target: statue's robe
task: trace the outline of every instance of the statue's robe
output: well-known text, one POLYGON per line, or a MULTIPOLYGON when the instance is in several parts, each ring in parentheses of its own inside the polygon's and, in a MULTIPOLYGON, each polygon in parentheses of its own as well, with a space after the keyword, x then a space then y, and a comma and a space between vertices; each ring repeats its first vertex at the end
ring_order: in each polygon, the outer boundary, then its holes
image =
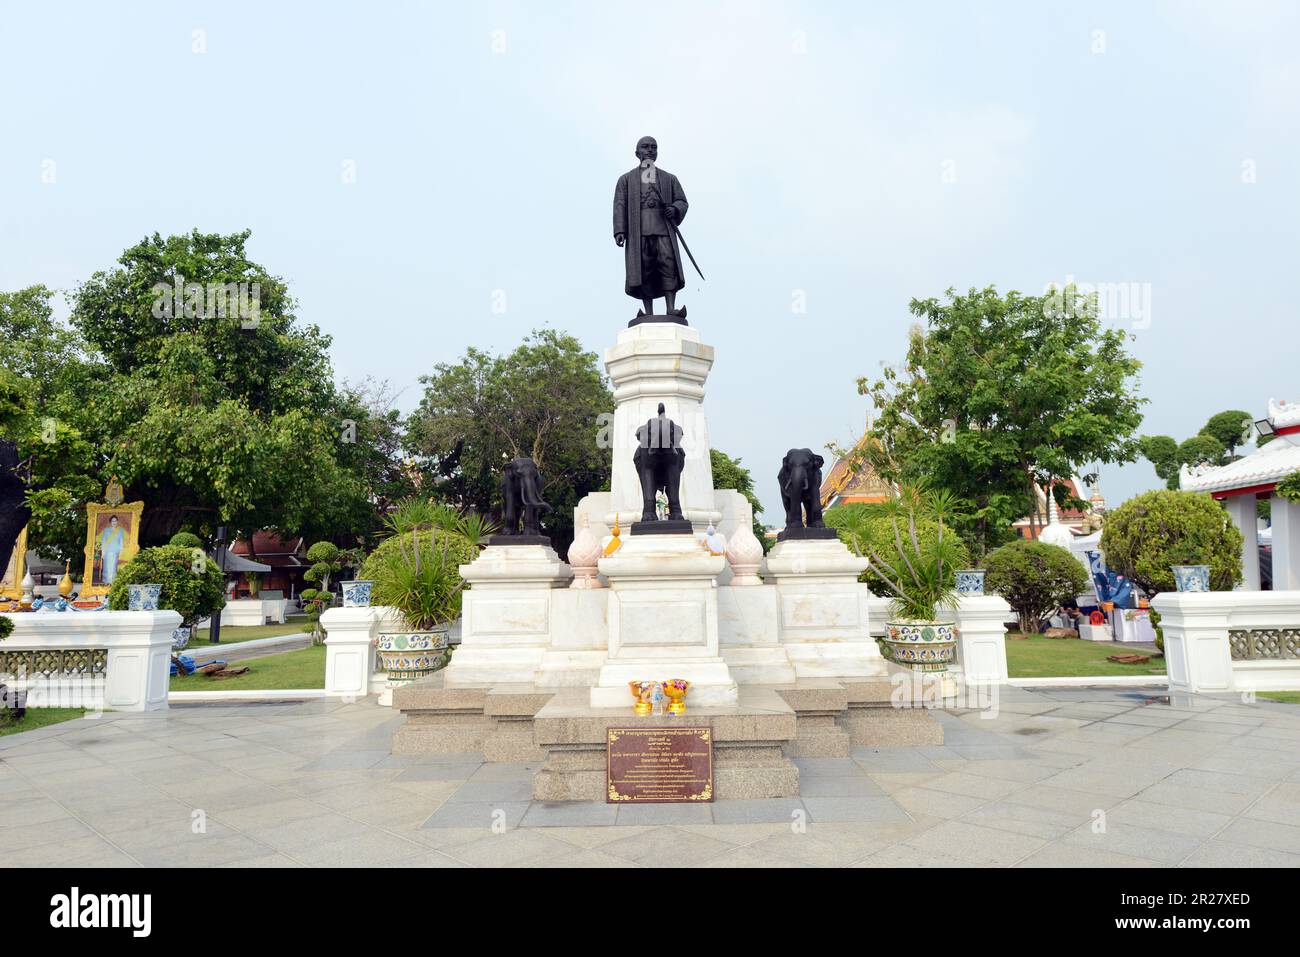
MULTIPOLYGON (((641 182, 642 169, 638 166, 624 174, 617 181, 613 205, 613 233, 626 236, 624 247, 626 277, 625 290, 629 296, 639 299, 661 297, 665 291, 655 288, 642 290, 641 182)), ((656 168, 657 186, 664 205, 673 205, 677 210, 676 223, 681 224, 688 210, 688 203, 677 177, 661 168, 656 168)), ((673 292, 686 286, 680 246, 676 233, 670 226, 669 232, 673 250, 677 277, 673 292)))

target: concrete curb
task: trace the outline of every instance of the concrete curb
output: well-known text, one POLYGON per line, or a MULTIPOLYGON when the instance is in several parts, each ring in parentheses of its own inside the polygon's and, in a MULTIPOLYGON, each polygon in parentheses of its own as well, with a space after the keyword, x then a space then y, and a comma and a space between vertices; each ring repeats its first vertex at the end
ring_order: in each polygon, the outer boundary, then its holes
POLYGON ((1169 684, 1167 677, 1133 675, 1135 676, 1098 676, 1015 678, 1008 679, 1007 685, 1024 688, 1065 687, 1158 687, 1167 688, 1169 684))
POLYGON ((325 697, 326 691, 322 689, 250 690, 212 691, 171 691, 168 696, 169 703, 215 702, 228 702, 242 700, 305 700, 325 697))

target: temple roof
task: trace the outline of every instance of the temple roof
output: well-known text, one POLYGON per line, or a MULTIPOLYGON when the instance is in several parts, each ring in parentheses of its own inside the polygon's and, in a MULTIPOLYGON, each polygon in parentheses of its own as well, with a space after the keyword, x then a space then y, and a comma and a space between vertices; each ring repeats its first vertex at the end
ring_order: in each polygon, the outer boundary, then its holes
POLYGON ((1223 466, 1181 466, 1179 476, 1179 485, 1182 490, 1209 492, 1221 498, 1233 493, 1266 492, 1287 476, 1300 471, 1300 448, 1294 439, 1286 436, 1300 431, 1300 403, 1269 399, 1267 420, 1278 435, 1249 454, 1223 466))
MULTIPOLYGON (((1180 489, 1216 493, 1253 489, 1263 491, 1287 476, 1300 470, 1300 448, 1285 437, 1277 437, 1248 455, 1226 465, 1214 467, 1195 467, 1184 465, 1180 470, 1180 489)), ((1300 425, 1300 405, 1291 407, 1296 410, 1296 422, 1300 425)), ((1275 428, 1280 424, 1274 419, 1275 428)))
POLYGON ((1268 419, 1275 429, 1284 429, 1296 427, 1300 427, 1300 402, 1290 402, 1270 399, 1268 405, 1268 419))
MULTIPOLYGON (((893 487, 881 478, 864 456, 854 455, 837 459, 822 483, 820 497, 823 508, 846 502, 884 502, 893 496, 893 487)), ((865 434, 858 444, 859 448, 867 438, 865 434)))

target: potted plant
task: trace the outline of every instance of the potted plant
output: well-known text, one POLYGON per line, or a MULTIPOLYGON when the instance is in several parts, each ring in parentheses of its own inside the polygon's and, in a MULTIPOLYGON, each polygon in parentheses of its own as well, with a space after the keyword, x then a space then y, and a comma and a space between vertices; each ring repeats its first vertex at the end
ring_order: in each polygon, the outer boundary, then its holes
POLYGON ((402 503, 386 519, 391 535, 368 556, 359 571, 359 580, 372 581, 371 604, 394 609, 398 621, 383 620, 377 642, 381 664, 391 683, 409 681, 442 667, 448 659, 451 623, 459 616, 464 585, 458 566, 471 562, 495 528, 491 522, 474 513, 460 515, 445 506, 416 498, 402 503))
POLYGON ((168 545, 143 549, 120 569, 107 597, 109 609, 126 610, 131 607, 132 586, 151 586, 159 588, 156 604, 157 609, 178 611, 182 619, 181 626, 173 632, 173 647, 179 649, 188 643, 194 625, 224 606, 224 577, 216 564, 204 553, 185 546, 168 545))
POLYGON ((883 547, 868 545, 863 552, 875 576, 893 597, 884 640, 892 661, 921 672, 944 672, 955 658, 956 624, 938 620, 938 608, 955 605, 959 597, 955 584, 955 573, 965 559, 965 549, 948 526, 957 513, 957 500, 948 491, 904 487, 886 506, 891 535, 883 547), (918 533, 918 523, 925 520, 935 523, 937 534, 931 539, 923 539, 918 533))
POLYGON ((450 625, 459 614, 464 583, 458 567, 470 557, 469 545, 455 536, 429 529, 417 529, 393 537, 382 543, 366 561, 362 574, 363 579, 373 581, 372 599, 376 604, 394 609, 400 616, 400 628, 381 630, 378 637, 379 658, 390 682, 413 680, 438 669, 445 663, 449 646, 450 625))

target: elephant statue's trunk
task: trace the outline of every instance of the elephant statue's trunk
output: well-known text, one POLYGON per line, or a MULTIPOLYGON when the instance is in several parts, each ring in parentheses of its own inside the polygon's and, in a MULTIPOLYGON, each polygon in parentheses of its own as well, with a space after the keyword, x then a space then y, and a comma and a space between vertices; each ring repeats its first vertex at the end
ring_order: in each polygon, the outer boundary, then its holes
POLYGON ((524 474, 520 483, 521 496, 523 503, 527 506, 547 511, 553 510, 551 506, 542 500, 537 484, 538 476, 534 474, 524 474))

